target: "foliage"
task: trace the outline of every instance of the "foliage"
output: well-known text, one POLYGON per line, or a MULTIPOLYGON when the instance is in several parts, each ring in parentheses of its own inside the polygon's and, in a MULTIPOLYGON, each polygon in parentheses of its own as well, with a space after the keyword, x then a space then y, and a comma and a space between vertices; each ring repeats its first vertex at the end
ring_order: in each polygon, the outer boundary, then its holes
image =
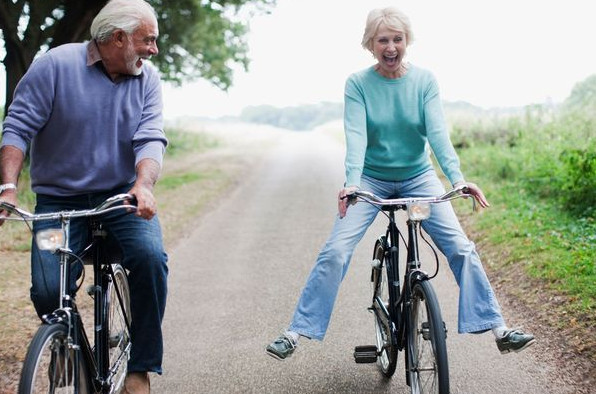
POLYGON ((453 130, 459 130, 455 140, 467 139, 472 142, 458 150, 467 177, 481 183, 493 206, 477 219, 482 229, 494 244, 507 251, 506 260, 499 264, 521 264, 529 275, 542 281, 550 289, 567 296, 567 308, 577 316, 593 316, 596 309, 596 161, 596 101, 591 101, 595 79, 591 77, 576 86, 568 100, 558 109, 550 106, 530 106, 524 114, 499 118, 492 122, 484 121, 482 133, 478 128, 478 123, 453 122, 453 130))
POLYGON ((560 157, 562 164, 562 178, 560 181, 563 190, 567 192, 564 200, 567 206, 572 210, 581 212, 581 207, 585 207, 585 212, 587 215, 594 216, 594 210, 596 206, 596 149, 576 149, 563 151, 560 157))
POLYGON ((260 106, 251 106, 244 109, 240 116, 241 121, 270 125, 291 130, 310 130, 317 126, 336 119, 340 119, 343 114, 343 105, 339 103, 332 103, 324 102, 324 103, 292 107, 278 108, 266 105, 260 106))
POLYGON ((474 147, 483 165, 491 168, 487 175, 494 181, 505 180, 522 182, 538 197, 561 205, 567 210, 579 217, 594 217, 596 200, 596 100, 589 106, 589 99, 596 96, 596 79, 591 77, 576 86, 573 93, 559 109, 547 106, 529 106, 523 115, 494 118, 490 121, 476 119, 471 123, 453 121, 452 128, 452 139, 455 145, 460 148, 474 147), (594 95, 586 93, 591 90, 584 87, 584 83, 594 90, 594 95), (586 98, 581 101, 578 97, 586 98))
POLYGON ((220 88, 225 90, 231 86, 233 73, 232 64, 238 64, 247 70, 248 64, 246 35, 249 27, 246 22, 239 20, 238 16, 243 10, 248 14, 247 19, 256 12, 268 12, 275 4, 276 0, 180 0, 173 2, 162 0, 151 1, 158 15, 160 30, 159 44, 160 52, 155 59, 164 79, 180 83, 184 80, 192 80, 200 77, 208 80, 220 88))
POLYGON ((168 157, 174 158, 190 152, 199 153, 217 147, 219 143, 216 139, 205 134, 187 132, 175 129, 166 129, 166 135, 168 139, 168 144, 166 153, 168 157))
POLYGON ((569 97, 565 103, 565 108, 569 110, 577 110, 592 109, 596 108, 596 74, 589 77, 585 80, 575 85, 569 97))
MULTIPOLYGON (((246 69, 248 65, 246 35, 248 28, 246 20, 256 12, 268 12, 275 4, 277 0, 179 0, 175 2, 162 0, 149 0, 156 10, 160 29, 159 45, 160 53, 152 59, 162 73, 163 80, 179 82, 203 77, 224 90, 232 85, 233 65, 237 64, 246 69)), ((7 76, 5 109, 9 106, 13 96, 14 88, 37 54, 44 52, 48 49, 69 42, 77 42, 89 39, 89 27, 95 15, 106 4, 107 0, 31 0, 27 1, 0 1, 0 28, 6 53, 3 60, 7 76)))

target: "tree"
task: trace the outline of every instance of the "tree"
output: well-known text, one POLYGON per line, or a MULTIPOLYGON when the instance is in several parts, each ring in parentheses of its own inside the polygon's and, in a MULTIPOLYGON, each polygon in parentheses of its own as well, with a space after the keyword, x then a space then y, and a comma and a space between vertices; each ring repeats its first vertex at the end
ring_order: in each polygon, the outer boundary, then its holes
POLYGON ((565 100, 564 105, 565 109, 570 110, 583 110, 587 113, 593 114, 596 107, 596 74, 587 77, 585 80, 575 84, 569 97, 565 100))
MULTIPOLYGON (((160 53, 152 60, 159 69, 164 80, 178 83, 203 77, 224 90, 231 86, 233 73, 232 64, 238 64, 247 70, 248 64, 246 34, 249 27, 237 17, 241 12, 246 11, 251 15, 258 12, 269 12, 277 0, 149 0, 157 12, 160 32, 159 43, 160 53)), ((6 54, 3 60, 6 72, 6 93, 5 114, 12 100, 15 87, 35 57, 51 48, 70 42, 79 42, 89 39, 89 27, 97 12, 106 4, 108 0, 1 0, 0 5, 0 26, 6 54)))

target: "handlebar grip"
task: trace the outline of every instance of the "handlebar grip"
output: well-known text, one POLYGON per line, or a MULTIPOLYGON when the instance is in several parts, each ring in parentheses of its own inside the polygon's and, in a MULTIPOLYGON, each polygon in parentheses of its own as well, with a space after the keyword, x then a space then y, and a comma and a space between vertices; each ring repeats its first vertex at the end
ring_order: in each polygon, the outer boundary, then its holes
POLYGON ((136 206, 138 205, 138 201, 135 195, 129 195, 129 198, 127 200, 130 204, 131 205, 136 206))

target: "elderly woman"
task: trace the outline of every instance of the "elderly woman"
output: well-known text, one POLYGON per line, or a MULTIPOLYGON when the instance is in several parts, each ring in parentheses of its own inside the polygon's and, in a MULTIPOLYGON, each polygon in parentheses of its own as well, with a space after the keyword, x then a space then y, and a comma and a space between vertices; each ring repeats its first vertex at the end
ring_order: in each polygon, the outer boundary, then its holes
MULTIPOLYGON (((430 72, 404 61, 407 47, 414 41, 409 18, 395 8, 373 9, 368 16, 362 42, 362 46, 373 54, 377 64, 349 76, 345 86, 344 126, 347 148, 345 163, 346 176, 345 187, 339 191, 338 202, 339 213, 330 236, 319 255, 301 295, 289 329, 266 348, 268 355, 284 360, 294 352, 300 336, 322 340, 326 332, 340 283, 344 277, 355 247, 375 218, 377 210, 367 204, 357 204, 348 210, 344 196, 359 188, 370 191, 383 198, 395 198, 411 196, 435 196, 446 192, 431 163, 426 147, 428 142, 443 172, 453 186, 464 184, 482 207, 489 205, 481 189, 473 183, 466 182, 460 168, 458 157, 449 139, 436 80, 430 72)), ((433 206, 433 215, 422 223, 424 229, 445 256, 460 288, 458 333, 479 333, 492 330, 500 353, 523 350, 534 342, 534 337, 519 330, 511 330, 506 326, 497 301, 474 245, 465 235, 450 203, 433 206)))

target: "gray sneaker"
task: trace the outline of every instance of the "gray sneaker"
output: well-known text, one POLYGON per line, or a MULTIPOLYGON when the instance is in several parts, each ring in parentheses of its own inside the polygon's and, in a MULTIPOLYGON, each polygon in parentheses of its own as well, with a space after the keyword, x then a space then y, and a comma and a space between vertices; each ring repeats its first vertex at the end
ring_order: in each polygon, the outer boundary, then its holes
POLYGON ((522 331, 518 329, 512 330, 507 330, 501 338, 496 339, 497 346, 502 355, 511 352, 519 352, 523 350, 531 345, 535 342, 534 336, 530 334, 526 334, 522 331))
POLYGON ((292 355, 296 347, 296 343, 290 338, 285 335, 281 335, 274 341, 266 347, 267 354, 279 360, 284 360, 292 355))

